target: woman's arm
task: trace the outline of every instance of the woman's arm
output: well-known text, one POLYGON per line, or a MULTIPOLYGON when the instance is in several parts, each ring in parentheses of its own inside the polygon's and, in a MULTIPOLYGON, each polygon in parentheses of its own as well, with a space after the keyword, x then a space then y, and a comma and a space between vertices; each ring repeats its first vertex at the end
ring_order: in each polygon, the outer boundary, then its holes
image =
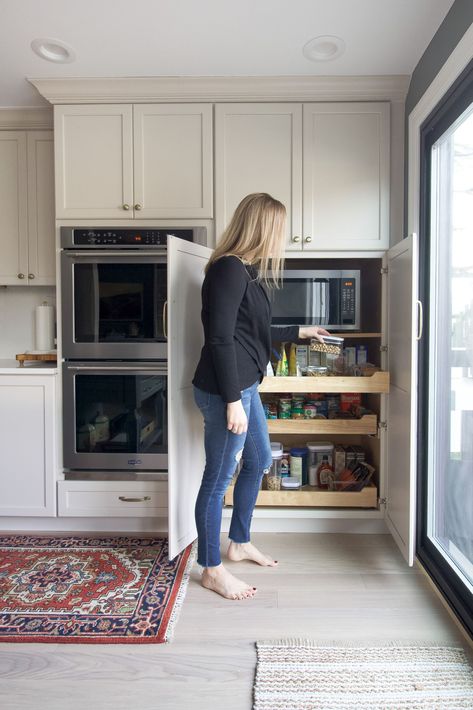
POLYGON ((228 256, 219 258, 211 267, 208 280, 209 286, 208 297, 209 319, 209 329, 208 340, 214 365, 220 393, 226 403, 235 402, 241 399, 234 341, 235 328, 238 311, 245 292, 247 281, 245 270, 243 265, 236 257, 228 256))
POLYGON ((320 336, 329 335, 329 332, 323 328, 318 326, 306 326, 302 327, 296 326, 287 326, 285 327, 271 326, 271 340, 278 342, 294 342, 299 339, 315 338, 323 342, 323 338, 320 336))

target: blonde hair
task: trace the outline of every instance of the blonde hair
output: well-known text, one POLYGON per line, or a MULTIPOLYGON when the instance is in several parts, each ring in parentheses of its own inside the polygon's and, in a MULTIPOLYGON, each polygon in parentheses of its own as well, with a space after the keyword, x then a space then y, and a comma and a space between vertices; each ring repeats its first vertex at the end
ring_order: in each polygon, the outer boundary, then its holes
POLYGON ((205 270, 206 273, 212 263, 223 256, 233 255, 248 263, 258 265, 259 277, 264 280, 267 286, 279 288, 284 259, 286 208, 282 203, 266 193, 252 193, 243 198, 237 207, 229 224, 224 232, 220 241, 210 258, 205 270))

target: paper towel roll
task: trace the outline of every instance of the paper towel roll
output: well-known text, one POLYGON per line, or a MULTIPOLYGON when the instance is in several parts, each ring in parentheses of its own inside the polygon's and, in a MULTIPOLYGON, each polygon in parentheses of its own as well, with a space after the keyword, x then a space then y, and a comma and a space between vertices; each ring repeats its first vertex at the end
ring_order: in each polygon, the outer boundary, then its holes
POLYGON ((35 334, 35 349, 38 351, 51 351, 54 347, 54 325, 55 321, 54 312, 54 307, 43 301, 42 305, 37 306, 35 310, 35 323, 36 327, 35 334))

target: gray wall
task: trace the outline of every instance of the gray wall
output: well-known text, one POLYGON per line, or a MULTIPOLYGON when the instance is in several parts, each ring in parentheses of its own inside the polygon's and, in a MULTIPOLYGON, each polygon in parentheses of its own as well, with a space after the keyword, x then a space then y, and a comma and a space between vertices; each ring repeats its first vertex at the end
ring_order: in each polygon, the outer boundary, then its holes
POLYGON ((418 63, 413 72, 406 100, 405 113, 405 159, 404 182, 404 235, 407 236, 407 205, 408 183, 408 115, 418 102, 449 56, 473 21, 473 0, 455 0, 452 6, 418 63))

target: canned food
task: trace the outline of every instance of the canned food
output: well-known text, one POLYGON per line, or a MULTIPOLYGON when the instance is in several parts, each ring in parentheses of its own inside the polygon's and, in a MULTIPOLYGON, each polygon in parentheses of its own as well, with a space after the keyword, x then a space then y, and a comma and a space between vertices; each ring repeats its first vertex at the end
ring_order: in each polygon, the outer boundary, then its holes
POLYGON ((305 419, 314 419, 316 416, 317 412, 317 408, 315 404, 307 403, 306 403, 304 407, 303 413, 305 419))
POLYGON ((279 398, 278 409, 279 418, 284 419, 291 419, 292 402, 292 398, 279 398))

